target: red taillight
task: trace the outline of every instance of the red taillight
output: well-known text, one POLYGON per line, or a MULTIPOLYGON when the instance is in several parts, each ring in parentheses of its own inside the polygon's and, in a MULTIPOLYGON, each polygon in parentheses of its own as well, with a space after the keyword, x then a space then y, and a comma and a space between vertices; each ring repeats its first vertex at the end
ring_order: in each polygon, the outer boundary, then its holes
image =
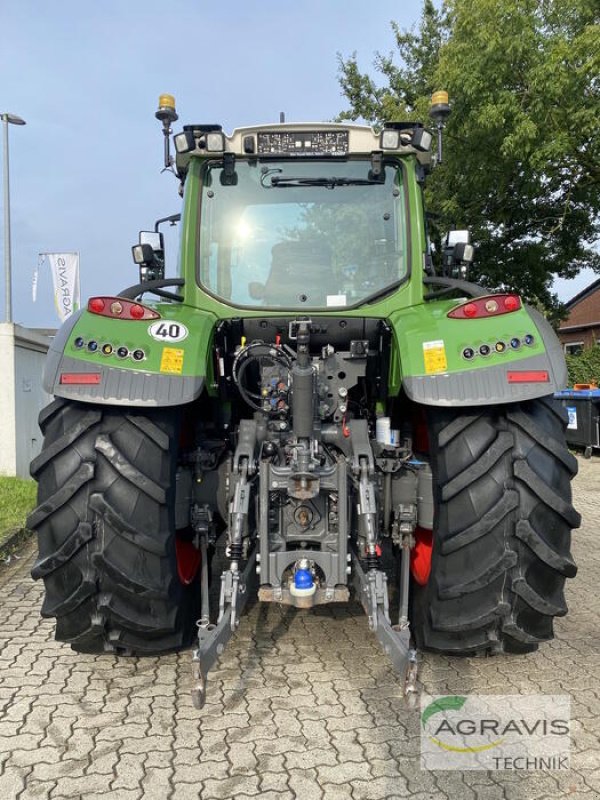
POLYGON ((65 385, 98 385, 101 381, 101 373, 62 373, 60 376, 60 384, 65 385))
POLYGON ((91 298, 88 302, 87 308, 90 312, 115 319, 136 320, 149 320, 160 319, 159 313, 141 304, 137 303, 121 298, 104 296, 91 298))
POLYGON ((545 382, 549 382, 549 374, 547 371, 539 370, 538 371, 532 370, 527 371, 507 371, 507 379, 509 383, 545 382))
POLYGON ((88 302, 88 310, 94 313, 100 314, 104 311, 105 307, 105 300, 99 297, 94 297, 96 298, 91 298, 88 302))
POLYGON ((509 312, 517 310, 521 307, 519 296, 509 295, 504 298, 504 305, 505 309, 509 312))
POLYGON ((519 310, 522 307, 520 298, 512 294, 499 294, 475 298, 452 309, 447 315, 449 318, 458 319, 468 319, 492 317, 519 310))

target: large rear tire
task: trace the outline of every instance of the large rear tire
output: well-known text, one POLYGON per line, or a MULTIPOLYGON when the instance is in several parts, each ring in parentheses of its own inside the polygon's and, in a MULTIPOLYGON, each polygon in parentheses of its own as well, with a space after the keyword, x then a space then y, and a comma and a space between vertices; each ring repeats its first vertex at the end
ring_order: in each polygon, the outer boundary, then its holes
POLYGON ((29 518, 27 526, 38 534, 39 555, 31 575, 44 580, 45 596, 41 615, 56 618, 56 640, 68 642, 79 652, 159 653, 185 647, 192 642, 200 592, 196 583, 186 586, 179 581, 176 560, 174 498, 180 415, 175 409, 142 410, 88 405, 57 399, 41 412, 39 423, 45 438, 42 452, 31 464, 31 474, 38 482, 38 505, 29 518))
POLYGON ((434 529, 431 571, 427 585, 414 587, 412 609, 413 630, 419 647, 452 654, 492 653, 501 651, 520 652, 535 650, 540 642, 553 638, 553 618, 567 613, 563 590, 566 577, 574 577, 577 570, 570 553, 571 529, 580 526, 580 517, 571 504, 571 480, 577 471, 577 460, 568 452, 564 437, 566 422, 563 409, 549 397, 506 406, 463 409, 429 409, 430 454, 434 485, 434 529))

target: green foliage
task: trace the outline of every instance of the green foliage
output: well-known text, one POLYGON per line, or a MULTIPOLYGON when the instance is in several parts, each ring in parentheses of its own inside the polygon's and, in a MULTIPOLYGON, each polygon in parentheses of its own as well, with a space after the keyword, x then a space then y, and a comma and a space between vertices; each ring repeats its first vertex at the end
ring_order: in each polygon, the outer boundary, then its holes
POLYGON ((567 355, 566 357, 569 379, 569 385, 572 386, 576 383, 595 383, 600 386, 600 345, 596 345, 588 349, 577 355, 567 355))
POLYGON ((521 292, 530 302, 550 308, 558 306, 550 290, 553 275, 572 277, 584 266, 600 269, 600 256, 593 246, 600 234, 600 138, 597 134, 600 103, 600 26, 594 0, 449 0, 437 11, 430 0, 425 0, 418 30, 403 33, 394 25, 399 66, 392 56, 376 55, 375 68, 385 81, 383 87, 359 70, 356 54, 344 61, 340 56, 340 83, 350 107, 339 116, 343 119, 363 119, 376 124, 387 118, 426 117, 430 94, 437 89, 448 89, 453 110, 447 124, 443 163, 431 174, 427 191, 430 210, 440 213, 439 228, 470 228, 479 255, 472 277, 491 288, 504 287, 521 292))
POLYGON ((393 54, 376 53, 374 67, 383 76, 387 85, 378 86, 372 78, 360 72, 356 52, 346 61, 338 53, 339 77, 343 92, 351 107, 339 115, 338 120, 354 120, 360 118, 378 127, 386 120, 401 120, 414 119, 427 113, 430 97, 436 86, 436 73, 441 46, 447 37, 448 29, 445 11, 438 11, 431 0, 424 0, 423 12, 418 31, 402 31, 395 22, 391 23, 401 64, 396 65, 393 54))
POLYGON ((36 485, 34 481, 11 477, 0 477, 0 544, 11 533, 24 526, 26 518, 35 505, 36 485))

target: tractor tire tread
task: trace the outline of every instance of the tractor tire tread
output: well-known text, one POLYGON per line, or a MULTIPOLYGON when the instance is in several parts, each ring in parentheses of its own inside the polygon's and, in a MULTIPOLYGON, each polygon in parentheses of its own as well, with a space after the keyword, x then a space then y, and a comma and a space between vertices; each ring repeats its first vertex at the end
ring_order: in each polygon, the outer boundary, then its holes
POLYGON ((413 586, 411 606, 413 628, 418 646, 435 651, 469 655, 502 652, 528 652, 553 637, 553 619, 568 612, 564 597, 564 580, 575 575, 577 569, 570 552, 571 529, 579 527, 581 517, 572 505, 570 481, 578 468, 565 443, 566 414, 551 397, 509 405, 468 409, 434 409, 429 411, 430 452, 434 483, 434 541, 431 575, 426 586, 413 586))
POLYGON ((44 580, 45 594, 41 615, 56 618, 56 639, 70 643, 72 648, 83 653, 158 654, 175 650, 193 643, 199 598, 198 586, 182 586, 177 577, 174 510, 175 463, 179 409, 135 410, 55 400, 39 415, 45 435, 42 453, 33 465, 38 485, 38 504, 26 523, 37 533, 39 554, 32 570, 33 578, 44 580))

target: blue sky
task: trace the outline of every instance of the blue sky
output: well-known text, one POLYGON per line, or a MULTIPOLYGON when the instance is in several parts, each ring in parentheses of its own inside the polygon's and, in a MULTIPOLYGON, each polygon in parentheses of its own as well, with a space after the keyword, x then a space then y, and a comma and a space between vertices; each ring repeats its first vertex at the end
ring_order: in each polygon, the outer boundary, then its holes
MULTIPOLYGON (((243 125, 277 121, 283 109, 289 122, 328 120, 345 107, 337 77, 337 52, 347 56, 356 49, 362 69, 370 69, 375 51, 392 51, 394 42, 389 20, 411 28, 419 19, 422 0, 376 0, 315 0, 212 3, 189 0, 98 0, 94 3, 70 0, 3 0, 0 30, 0 111, 17 114, 27 121, 26 127, 9 126, 12 234, 13 321, 39 327, 57 325, 47 267, 41 272, 36 305, 31 302, 32 274, 40 251, 80 251, 82 300, 96 293, 116 293, 138 279, 129 251, 140 229, 152 227, 155 219, 180 210, 176 179, 161 173, 163 144, 160 125, 154 118, 159 93, 175 94, 180 118, 174 130, 189 122, 219 122, 228 131, 243 125)), ((563 299, 572 296, 594 277, 587 275, 557 287, 563 299)), ((175 257, 176 236, 167 240, 171 260, 175 257)), ((4 280, 2 276, 0 312, 4 320, 4 280)))

